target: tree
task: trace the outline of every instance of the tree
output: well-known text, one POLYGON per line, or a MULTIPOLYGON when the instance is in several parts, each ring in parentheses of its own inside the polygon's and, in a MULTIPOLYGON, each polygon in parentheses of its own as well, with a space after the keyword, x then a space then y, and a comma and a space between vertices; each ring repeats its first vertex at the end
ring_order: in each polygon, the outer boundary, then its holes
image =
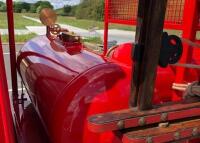
POLYGON ((41 10, 45 8, 49 8, 53 9, 53 7, 50 2, 46 1, 39 1, 34 5, 38 8, 36 8, 37 13, 40 13, 41 10), (39 6, 37 5, 40 4, 39 6))
POLYGON ((85 19, 101 20, 103 20, 104 14, 104 0, 96 0, 94 3, 94 0, 83 0, 81 4, 80 3, 78 7, 77 5, 76 14, 76 18, 85 19))
POLYGON ((22 8, 23 10, 22 3, 20 2, 15 2, 14 5, 14 12, 19 13, 21 13, 22 8))
POLYGON ((43 1, 39 1, 34 4, 34 5, 36 8, 40 6, 43 1))
POLYGON ((41 1, 43 2, 39 5, 43 8, 49 8, 53 9, 53 7, 50 2, 46 1, 41 1))
POLYGON ((26 10, 28 12, 30 10, 31 4, 24 2, 21 3, 22 7, 22 11, 23 9, 26 10))
POLYGON ((100 21, 104 20, 104 0, 98 0, 98 2, 96 6, 94 7, 96 7, 95 10, 94 16, 95 20, 102 20, 100 21))
POLYGON ((40 13, 42 9, 41 5, 40 7, 39 5, 36 10, 37 13, 40 13))
POLYGON ((37 7, 35 5, 31 5, 29 12, 34 13, 36 13, 37 7))
POLYGON ((6 12, 7 7, 6 6, 5 4, 4 4, 0 6, 0 12, 6 12))
POLYGON ((15 2, 14 5, 14 12, 19 13, 21 13, 23 9, 23 12, 26 12, 24 11, 28 12, 30 10, 31 4, 24 2, 15 2))
POLYGON ((6 4, 4 2, 0 1, 0 12, 6 12, 6 4))
POLYGON ((69 5, 65 5, 63 9, 63 11, 65 14, 69 14, 71 12, 72 8, 73 7, 69 5))
POLYGON ((76 15, 76 11, 78 6, 76 5, 74 6, 72 6, 71 9, 70 16, 75 16, 76 15))
POLYGON ((5 3, 1 1, 0 2, 0 6, 5 5, 5 3))
POLYGON ((22 9, 21 12, 22 13, 27 13, 27 10, 26 9, 22 9))

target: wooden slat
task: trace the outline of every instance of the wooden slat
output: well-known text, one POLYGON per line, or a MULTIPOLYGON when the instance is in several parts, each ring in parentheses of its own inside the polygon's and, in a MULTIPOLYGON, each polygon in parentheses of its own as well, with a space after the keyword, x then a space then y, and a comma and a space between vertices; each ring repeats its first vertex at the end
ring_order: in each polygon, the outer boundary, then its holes
POLYGON ((137 102, 137 105, 140 110, 144 110, 149 109, 152 107, 152 100, 154 88, 157 67, 160 54, 161 42, 163 30, 165 13, 167 4, 167 0, 140 0, 139 3, 138 19, 138 23, 136 33, 136 44, 141 45, 143 45, 143 48, 142 61, 136 61, 135 65, 133 67, 133 77, 131 85, 131 93, 130 106, 135 107, 137 102))
POLYGON ((194 120, 184 121, 172 124, 167 127, 152 127, 145 129, 134 131, 130 131, 124 134, 123 135, 123 143, 143 143, 147 142, 152 143, 158 143, 173 142, 177 142, 181 140, 188 139, 186 140, 190 139, 195 138, 200 136, 200 119, 196 119, 194 120))
POLYGON ((112 131, 134 127, 149 125, 151 124, 158 123, 165 121, 171 121, 179 119, 194 117, 200 116, 200 99, 198 98, 192 98, 191 100, 183 101, 179 103, 175 103, 167 105, 160 107, 155 107, 154 109, 146 111, 139 111, 135 110, 135 108, 124 110, 102 114, 99 114, 92 116, 88 119, 89 125, 89 129, 94 132, 101 132, 112 131), (142 120, 140 119, 144 119, 144 123, 145 124, 141 125, 139 120, 142 120), (197 102, 192 102, 195 101, 197 102))

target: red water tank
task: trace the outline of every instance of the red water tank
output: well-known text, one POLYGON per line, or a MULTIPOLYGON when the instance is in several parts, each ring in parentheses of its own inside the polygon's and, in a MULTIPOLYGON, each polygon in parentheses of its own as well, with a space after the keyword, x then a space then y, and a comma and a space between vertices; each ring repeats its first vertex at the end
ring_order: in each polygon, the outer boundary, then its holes
MULTIPOLYGON (((81 52, 74 54, 69 54, 65 47, 55 41, 51 41, 45 36, 40 36, 27 42, 21 50, 17 60, 17 67, 32 101, 50 139, 54 143, 114 143, 121 143, 121 140, 117 138, 110 132, 102 134, 96 134, 89 131, 87 124, 87 118, 92 115, 99 113, 108 112, 128 108, 129 97, 130 93, 131 69, 132 63, 130 57, 130 52, 133 47, 132 43, 121 45, 114 50, 110 57, 103 57, 94 53, 87 51, 83 44, 81 52), (122 61, 119 57, 123 57, 122 61)), ((156 80, 156 85, 154 97, 154 102, 156 104, 172 100, 173 92, 171 87, 175 77, 173 69, 169 67, 165 69, 158 68, 158 76, 156 80)))

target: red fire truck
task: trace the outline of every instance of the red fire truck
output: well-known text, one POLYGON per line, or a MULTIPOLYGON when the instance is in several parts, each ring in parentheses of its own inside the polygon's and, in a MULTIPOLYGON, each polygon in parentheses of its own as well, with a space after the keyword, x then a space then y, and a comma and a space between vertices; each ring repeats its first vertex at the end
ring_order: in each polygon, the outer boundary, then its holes
POLYGON ((200 29, 200 0, 105 0, 105 25, 103 53, 98 54, 88 49, 86 45, 82 42, 81 37, 67 29, 63 29, 60 25, 56 24, 56 14, 51 9, 45 9, 41 11, 40 18, 41 22, 47 27, 46 35, 36 37, 27 41, 16 57, 12 0, 7 0, 7 11, 9 34, 12 87, 12 100, 9 99, 8 89, 2 50, 2 45, 0 41, 0 139, 1 143, 12 143, 16 142, 23 143, 161 143, 168 142, 199 143, 200 129, 200 65, 200 60, 199 51, 200 45, 196 35, 200 29), (135 43, 126 43, 115 46, 107 50, 109 29, 109 23, 114 23, 128 25, 136 25, 135 43), (18 94, 17 73, 19 74, 30 100, 27 100, 25 94, 18 94), (181 37, 165 32, 166 29, 179 30, 183 32, 181 37))

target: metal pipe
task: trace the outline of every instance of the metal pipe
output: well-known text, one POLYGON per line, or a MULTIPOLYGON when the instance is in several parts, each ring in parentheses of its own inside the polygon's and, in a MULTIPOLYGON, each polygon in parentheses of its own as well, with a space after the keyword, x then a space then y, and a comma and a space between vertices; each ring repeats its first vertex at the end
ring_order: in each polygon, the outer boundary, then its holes
POLYGON ((14 26, 13 9, 13 4, 12 0, 6 0, 7 6, 7 14, 8 26, 9 38, 9 42, 10 58, 11 70, 12 86, 12 90, 13 100, 16 101, 18 100, 18 90, 17 77, 16 60, 16 55, 15 38, 14 26))
POLYGON ((200 65, 193 64, 189 64, 185 63, 187 64, 181 63, 175 63, 177 64, 173 64, 170 66, 175 66, 180 67, 194 69, 200 69, 200 65))
POLYGON ((108 47, 108 30, 109 26, 108 19, 109 9, 108 11, 109 5, 109 0, 105 0, 105 12, 104 16, 105 14, 104 21, 104 49, 103 47, 104 51, 103 50, 103 55, 104 57, 107 53, 108 47))
POLYGON ((15 39, 14 24, 13 7, 13 1, 11 0, 6 0, 7 8, 7 15, 8 25, 9 39, 9 43, 10 59, 11 74, 12 90, 12 98, 15 116, 17 122, 19 123, 20 118, 19 115, 19 108, 18 91, 17 74, 16 57, 16 52, 15 39))

